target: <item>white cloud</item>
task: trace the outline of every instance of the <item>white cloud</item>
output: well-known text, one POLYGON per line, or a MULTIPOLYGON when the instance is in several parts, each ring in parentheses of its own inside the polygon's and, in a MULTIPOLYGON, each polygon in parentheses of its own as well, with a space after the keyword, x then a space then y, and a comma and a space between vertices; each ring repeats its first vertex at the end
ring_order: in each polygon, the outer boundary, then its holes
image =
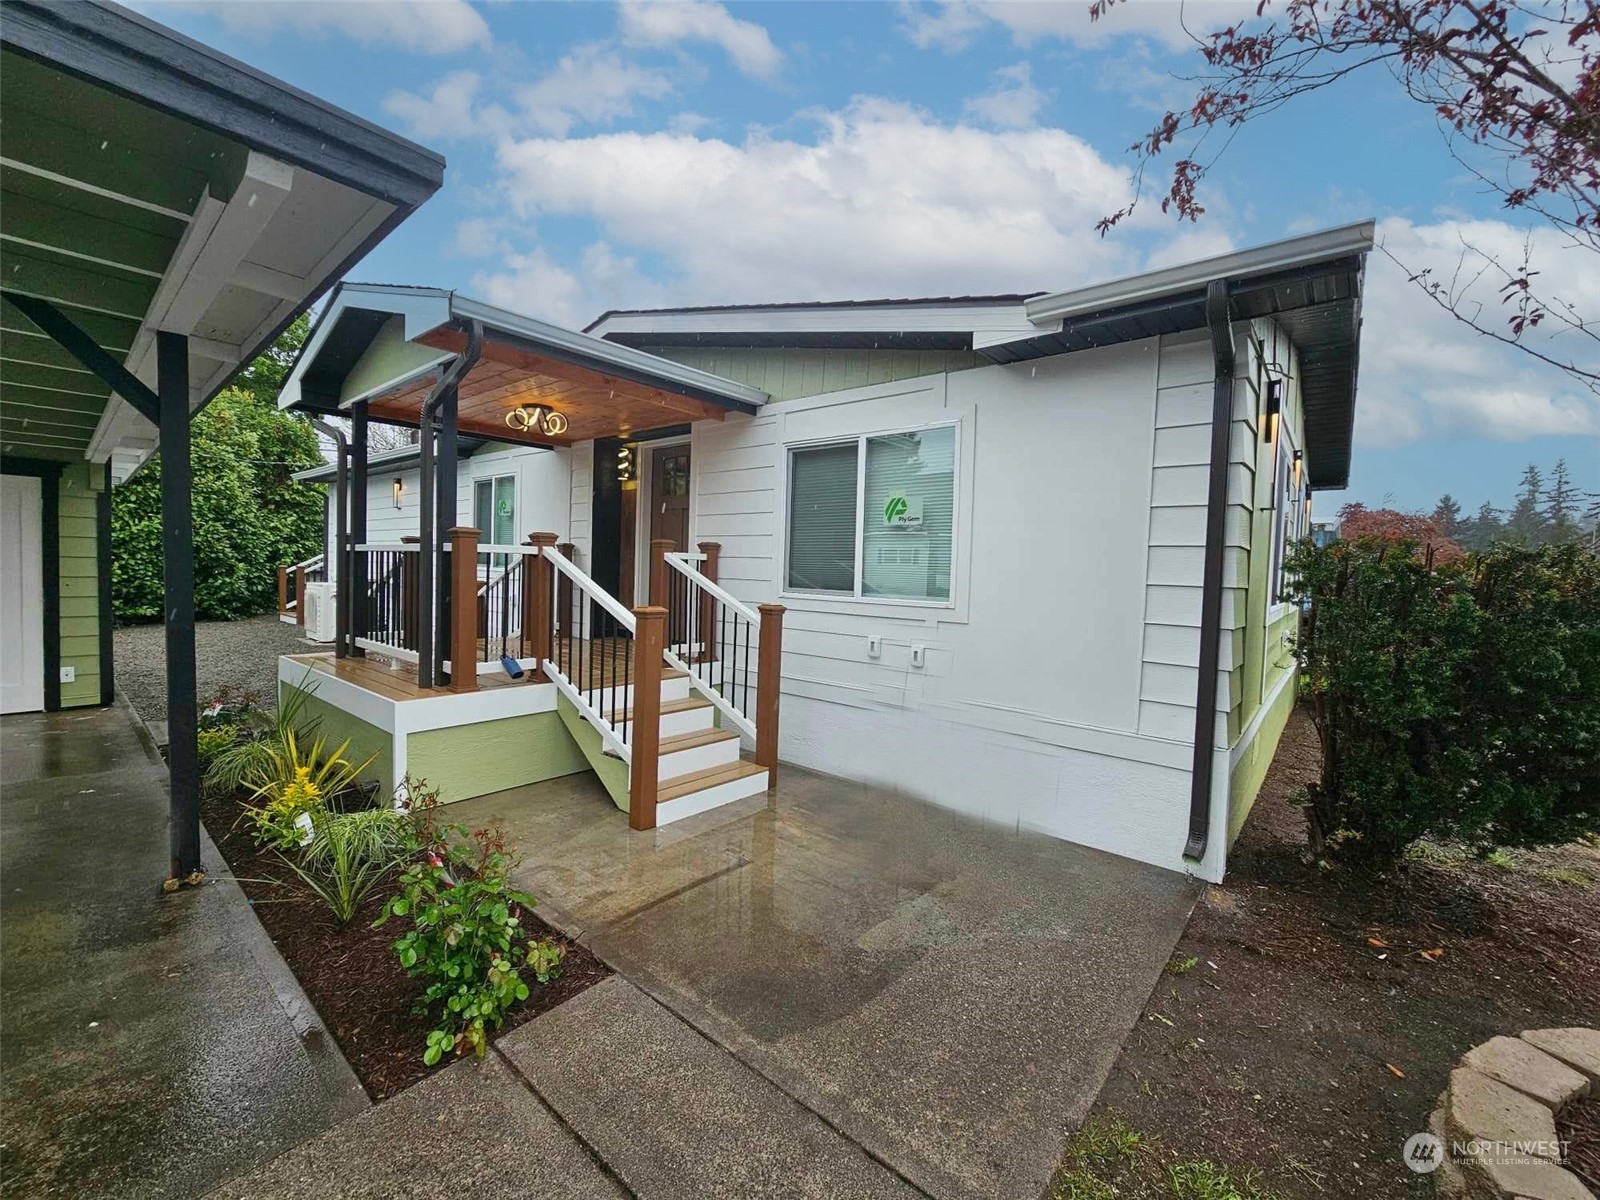
POLYGON ((472 281, 473 293, 496 305, 572 328, 581 328, 602 311, 616 307, 647 307, 670 302, 661 286, 643 277, 634 258, 618 255, 605 241, 588 245, 576 269, 563 268, 541 246, 524 253, 504 253, 496 269, 477 272, 472 281))
POLYGON ((723 5, 712 0, 625 0, 619 12, 622 35, 631 44, 662 48, 690 41, 710 42, 721 47, 740 72, 758 78, 770 77, 780 68, 783 57, 764 27, 753 22, 735 18, 723 5))
POLYGON ((1048 94, 1032 83, 1030 63, 1020 62, 994 72, 997 82, 994 89, 965 101, 965 111, 980 121, 1004 128, 1025 128, 1034 124, 1038 113, 1048 100, 1048 94))
POLYGON ((496 101, 482 101, 483 77, 472 71, 456 72, 437 81, 424 94, 396 91, 385 98, 385 110, 404 121, 413 135, 426 140, 468 136, 501 138, 531 131, 565 137, 575 126, 602 123, 633 115, 637 98, 658 98, 671 91, 671 82, 659 72, 628 61, 600 44, 577 45, 543 76, 529 84, 509 85, 503 80, 495 88, 511 104, 511 109, 496 101))
POLYGON ((1131 187, 1128 168, 1108 163, 1082 140, 1060 129, 990 131, 967 125, 944 125, 908 105, 860 98, 843 111, 814 114, 821 128, 814 142, 750 135, 741 143, 669 133, 614 133, 580 139, 533 138, 501 144, 505 204, 524 221, 546 215, 590 217, 608 244, 651 256, 669 272, 674 302, 736 302, 1060 288, 1126 273, 1138 265, 1127 239, 1100 239, 1095 220, 1125 203, 1131 187))
POLYGON ((990 4, 969 0, 940 0, 938 4, 902 3, 902 31, 918 48, 938 47, 948 52, 965 48, 991 21, 1007 30, 1019 45, 1030 45, 1042 39, 1062 39, 1084 45, 1101 43, 1111 38, 1137 36, 1148 38, 1172 49, 1194 48, 1196 38, 1249 18, 1255 12, 1255 0, 1122 0, 1098 20, 1091 20, 1089 0, 1002 0, 990 4))
POLYGON ((211 14, 231 33, 261 39, 284 33, 298 38, 336 34, 349 37, 364 45, 386 45, 417 53, 447 54, 491 45, 490 29, 481 14, 466 0, 236 0, 171 0, 146 7, 158 15, 162 8, 180 8, 211 14))
MULTIPOLYGON (((1439 309, 1407 279, 1407 273, 1430 267, 1439 283, 1459 279, 1465 303, 1486 328, 1505 333, 1506 307, 1499 302, 1502 277, 1492 271, 1470 284, 1484 260, 1464 247, 1473 246, 1512 266, 1520 263, 1527 231, 1496 220, 1442 220, 1424 225, 1393 217, 1380 222, 1379 239, 1407 270, 1379 251, 1369 256, 1357 417, 1357 442, 1371 446, 1397 446, 1429 437, 1477 437, 1513 441, 1540 435, 1600 436, 1600 399, 1555 369, 1541 365, 1520 350, 1502 346, 1439 309)), ((1535 231, 1533 248, 1536 285, 1547 295, 1558 296, 1591 317, 1600 312, 1600 274, 1593 270, 1592 255, 1565 250, 1552 231, 1535 231)), ((1585 351, 1578 335, 1560 333, 1552 319, 1527 336, 1530 344, 1556 357, 1577 358, 1585 351)))

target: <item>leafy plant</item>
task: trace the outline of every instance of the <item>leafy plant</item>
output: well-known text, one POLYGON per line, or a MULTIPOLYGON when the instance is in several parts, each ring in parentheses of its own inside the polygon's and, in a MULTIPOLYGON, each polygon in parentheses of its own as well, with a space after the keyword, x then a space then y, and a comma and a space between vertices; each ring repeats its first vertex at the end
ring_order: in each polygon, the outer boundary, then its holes
POLYGON ((203 725, 198 731, 197 742, 198 763, 203 773, 210 769, 210 764, 220 755, 234 747, 239 737, 239 730, 233 725, 213 725, 208 727, 203 725))
POLYGON ((310 816, 312 827, 331 799, 352 786, 376 755, 354 765, 346 756, 349 746, 348 739, 331 752, 327 750, 325 737, 317 736, 308 748, 304 747, 301 736, 292 727, 285 730, 280 744, 265 742, 264 768, 245 781, 253 787, 251 799, 263 802, 246 808, 256 827, 255 838, 258 844, 269 844, 281 850, 290 848, 307 839, 297 822, 302 815, 310 816))
POLYGON ((1480 848, 1559 843, 1600 828, 1600 559, 1578 546, 1549 546, 1532 550, 1506 545, 1446 563, 1434 562, 1412 542, 1363 539, 1297 547, 1289 562, 1295 598, 1311 602, 1303 635, 1296 646, 1322 748, 1322 768, 1306 809, 1313 852, 1387 863, 1423 836, 1480 848))
POLYGON ((313 834, 298 861, 280 851, 280 858, 329 909, 340 924, 349 924, 366 900, 414 848, 411 826, 406 816, 389 807, 349 813, 323 812, 313 818, 313 834))
POLYGON ((299 684, 285 691, 286 699, 274 710, 257 709, 254 714, 246 713, 244 722, 238 726, 235 743, 230 747, 219 750, 204 767, 202 782, 206 795, 228 795, 240 790, 251 780, 258 780, 274 769, 274 753, 281 753, 286 736, 298 728, 302 734, 314 732, 317 722, 300 720, 307 701, 315 690, 309 667, 299 684))
POLYGON ((1225 1168, 1204 1160, 1173 1163, 1168 1169, 1169 1184, 1174 1200, 1271 1200, 1276 1194, 1261 1187, 1254 1172, 1248 1171, 1236 1176, 1225 1168))
POLYGON ((376 926, 394 917, 409 917, 413 925, 393 946, 408 974, 428 981, 423 1004, 438 1008, 439 1026, 428 1035, 423 1061, 434 1066, 447 1052, 485 1054, 489 1028, 499 1028, 508 1009, 531 994, 521 972, 530 966, 542 982, 553 977, 563 949, 550 941, 529 946, 520 911, 534 907, 534 897, 511 887, 509 875, 516 862, 498 828, 469 831, 459 826, 443 830, 437 842, 403 872, 399 894, 390 900, 376 926))

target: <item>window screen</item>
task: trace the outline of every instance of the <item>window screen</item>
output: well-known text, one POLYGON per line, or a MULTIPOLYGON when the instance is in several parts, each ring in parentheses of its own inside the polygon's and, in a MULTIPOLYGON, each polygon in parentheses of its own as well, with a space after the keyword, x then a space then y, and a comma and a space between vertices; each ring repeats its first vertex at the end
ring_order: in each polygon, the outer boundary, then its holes
POLYGON ((863 530, 862 595, 936 601, 949 600, 954 506, 955 428, 947 427, 867 438, 863 530))
POLYGON ((853 441, 843 444, 795 450, 791 454, 787 587, 792 590, 854 593, 855 587, 855 543, 859 444, 853 441))

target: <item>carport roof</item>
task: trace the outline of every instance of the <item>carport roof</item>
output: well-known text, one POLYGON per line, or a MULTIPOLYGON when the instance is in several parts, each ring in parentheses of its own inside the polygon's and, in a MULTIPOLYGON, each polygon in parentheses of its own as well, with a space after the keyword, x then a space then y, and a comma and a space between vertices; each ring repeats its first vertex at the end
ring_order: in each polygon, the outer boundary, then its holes
MULTIPOLYGON (((54 307, 103 351, 148 386, 154 379, 154 335, 159 329, 189 336, 191 408, 202 407, 319 295, 443 183, 442 157, 118 6, 93 0, 8 0, 0 30, 0 108, 5 126, 0 180, 0 282, 35 313, 41 300, 54 307)), ((114 477, 124 476, 155 449, 156 428, 11 302, 0 306, 0 449, 5 455, 114 462, 114 477)))

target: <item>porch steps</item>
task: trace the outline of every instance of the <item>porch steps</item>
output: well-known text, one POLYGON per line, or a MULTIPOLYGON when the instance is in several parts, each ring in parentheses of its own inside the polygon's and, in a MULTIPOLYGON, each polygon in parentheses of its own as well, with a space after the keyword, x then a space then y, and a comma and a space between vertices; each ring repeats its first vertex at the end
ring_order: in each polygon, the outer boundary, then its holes
POLYGON ((657 801, 657 824, 662 825, 768 790, 768 769, 753 762, 741 760, 659 780, 657 801))

